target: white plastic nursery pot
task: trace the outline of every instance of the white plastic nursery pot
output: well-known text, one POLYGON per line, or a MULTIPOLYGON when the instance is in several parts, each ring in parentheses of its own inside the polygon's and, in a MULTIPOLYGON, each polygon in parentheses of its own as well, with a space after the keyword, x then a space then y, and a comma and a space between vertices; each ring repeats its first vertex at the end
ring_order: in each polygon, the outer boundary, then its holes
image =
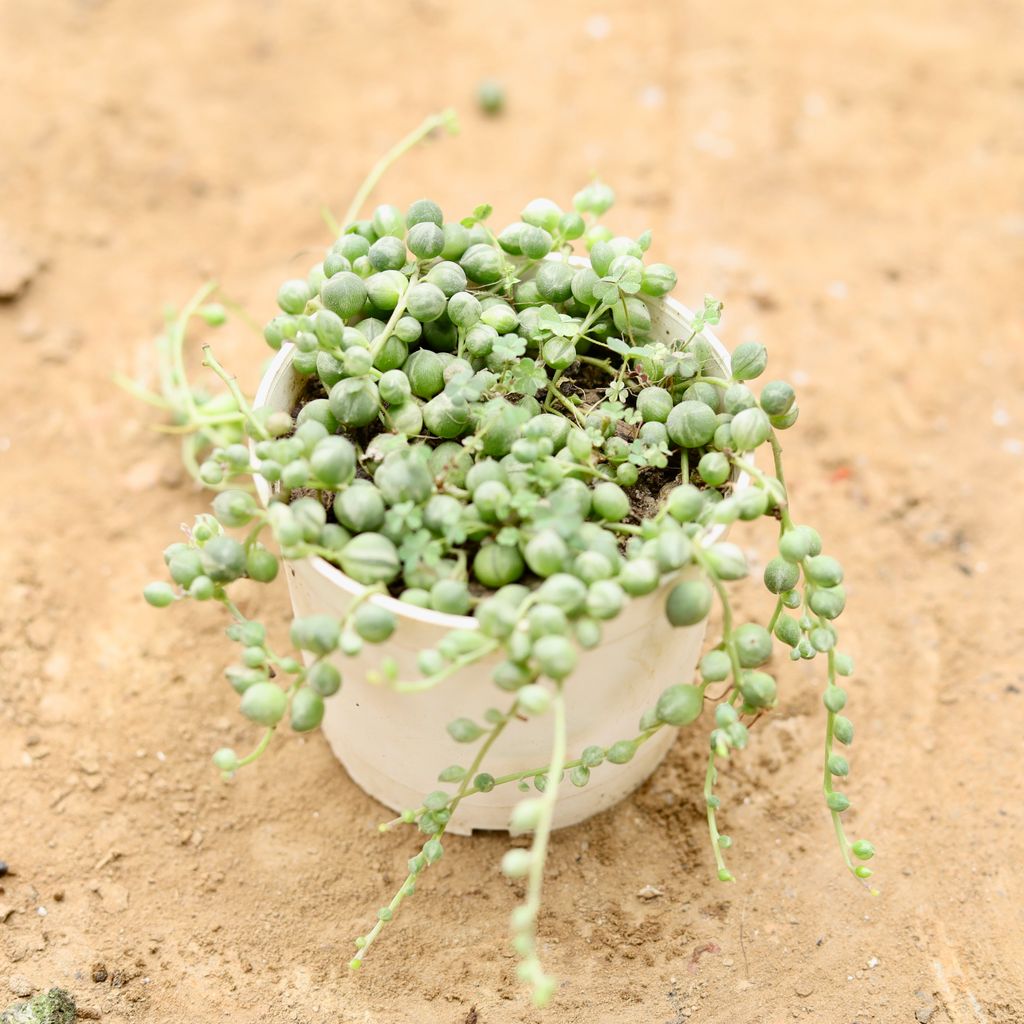
MULTIPOLYGON (((475 618, 435 612, 379 595, 371 599, 395 614, 399 626, 385 644, 366 644, 358 657, 337 656, 344 680, 339 692, 327 700, 322 730, 339 761, 363 790, 394 811, 418 807, 426 794, 438 788, 438 774, 449 765, 470 763, 475 746, 455 743, 446 732, 447 724, 463 715, 481 723, 486 709, 507 704, 507 695, 492 685, 491 672, 501 659, 500 652, 459 671, 430 690, 402 694, 366 678, 388 655, 396 660, 402 680, 418 679, 417 656, 425 648, 434 648, 451 629, 477 629, 475 618)), ((596 649, 581 652, 577 669, 565 682, 568 756, 574 759, 587 745, 607 746, 636 734, 638 721, 668 685, 691 680, 701 653, 706 624, 674 629, 664 615, 664 602, 677 577, 646 597, 629 599, 621 615, 603 624, 603 640, 596 649)), ((557 828, 575 824, 616 804, 649 777, 675 740, 676 729, 666 728, 655 733, 626 765, 603 765, 593 771, 586 787, 576 788, 566 777, 561 787, 552 825, 557 828)), ((284 565, 295 616, 325 613, 341 618, 365 587, 320 557, 284 565)), ((495 742, 482 768, 495 777, 542 767, 548 762, 552 738, 550 715, 512 723, 495 742)), ((476 829, 508 830, 512 809, 523 796, 512 783, 466 798, 452 816, 447 831, 466 836, 476 829)), ((293 346, 286 344, 273 360, 257 392, 255 406, 291 412, 305 382, 291 367, 293 346)), ((693 314, 672 299, 649 300, 653 336, 671 341, 687 335, 693 314)), ((723 377, 730 374, 729 354, 706 328, 702 333, 711 345, 723 377)), ((259 479, 261 500, 268 503, 271 489, 259 479)), ((715 527, 713 536, 721 536, 724 527, 715 527)))

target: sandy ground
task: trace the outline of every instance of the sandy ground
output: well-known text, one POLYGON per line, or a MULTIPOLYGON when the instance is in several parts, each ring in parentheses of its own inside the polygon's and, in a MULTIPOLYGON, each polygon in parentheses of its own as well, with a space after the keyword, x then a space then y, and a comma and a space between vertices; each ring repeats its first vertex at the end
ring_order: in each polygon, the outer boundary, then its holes
MULTIPOLYGON (((656 253, 679 267, 684 302, 711 291, 726 301, 725 340, 765 340, 775 373, 801 384, 803 420, 786 442, 799 517, 820 525, 851 577, 846 646, 857 657, 852 823, 879 846, 876 899, 842 872, 819 795, 820 680, 803 666, 783 667, 782 707, 722 781, 736 886, 712 879, 698 796, 702 740, 684 734, 652 781, 617 809, 554 839, 542 926, 545 959, 564 981, 546 1021, 656 1024, 809 1021, 1007 1024, 1024 1020, 1024 809, 1018 781, 1024 708, 1022 651, 1024 460, 1021 273, 1024 267, 1022 8, 1010 2, 719 3, 535 4, 189 2, 0 2, 0 270, 28 283, 0 312, 0 856, 12 866, 0 889, 0 1006, 11 978, 65 986, 107 1022, 512 1022, 540 1020, 515 982, 505 923, 518 894, 497 872, 501 837, 456 840, 359 976, 348 974, 349 942, 396 884, 410 845, 401 835, 374 836, 382 809, 353 786, 318 736, 288 739, 230 786, 215 777, 208 752, 251 736, 220 673, 232 654, 214 610, 151 611, 138 600, 141 585, 161 570, 159 552, 206 499, 179 475, 174 445, 149 430, 150 416, 111 386, 111 370, 144 371, 160 311, 213 274, 261 320, 271 313, 275 284, 326 241, 318 206, 342 207, 373 158, 430 111, 451 102, 465 112, 462 137, 422 148, 388 178, 386 194, 401 204, 428 193, 454 212, 491 200, 504 220, 536 193, 566 199, 594 168, 618 188, 622 229, 654 228, 656 253), (508 82, 507 116, 488 121, 472 109, 473 86, 486 74, 508 82)), ((264 351, 242 326, 218 335, 220 357, 253 383, 264 351)), ((251 596, 265 615, 283 623, 287 598, 280 592, 251 596)))

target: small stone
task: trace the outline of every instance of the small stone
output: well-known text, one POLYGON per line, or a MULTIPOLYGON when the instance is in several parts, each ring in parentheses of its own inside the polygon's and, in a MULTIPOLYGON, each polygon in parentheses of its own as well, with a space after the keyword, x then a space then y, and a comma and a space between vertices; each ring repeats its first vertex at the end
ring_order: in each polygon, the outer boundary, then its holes
POLYGON ((925 1008, 920 1008, 915 1011, 915 1020, 921 1024, 928 1024, 934 1014, 936 1008, 934 1004, 925 1008))
POLYGON ((102 983, 106 981, 108 977, 108 972, 105 964, 98 962, 92 966, 91 976, 94 983, 102 983))
POLYGON ((56 682, 62 682, 66 680, 70 674, 71 662, 67 655, 61 652, 53 652, 46 660, 43 665, 43 673, 47 679, 56 682))
POLYGON ((40 269, 40 262, 28 253, 2 230, 0 230, 0 301, 13 301, 19 297, 40 269))
POLYGON ((805 998, 813 994, 814 990, 814 985, 810 982, 805 980, 799 982, 794 986, 794 990, 797 996, 805 998))
POLYGON ((152 490, 159 482, 164 469, 163 461, 159 459, 145 459, 134 464, 122 475, 121 480, 124 489, 132 493, 140 493, 152 490))
POLYGON ((596 41, 600 41, 606 38, 609 34, 611 30, 611 23, 609 18, 602 14, 595 14, 587 19, 584 26, 584 30, 589 37, 596 41))
POLYGON ((16 996, 26 998, 31 996, 35 989, 31 981, 23 975, 11 975, 8 980, 8 986, 10 991, 16 996))
POLYGON ((38 618, 29 623, 25 631, 25 637, 31 647, 40 650, 44 650, 51 647, 56 637, 56 627, 50 619, 38 618))
POLYGON ((663 891, 653 886, 648 884, 638 891, 637 896, 641 899, 648 901, 655 899, 664 895, 663 891))
POLYGON ((78 1005, 77 1010, 77 1015, 80 1019, 95 1020, 100 1020, 102 1017, 102 1011, 96 1007, 78 1005))
POLYGON ((44 328, 41 319, 36 315, 28 313, 19 321, 16 329, 19 336, 25 341, 33 341, 42 335, 44 328))
POLYGON ((42 359, 47 362, 60 364, 66 362, 81 344, 81 333, 73 327, 57 327, 47 332, 40 342, 39 352, 42 359))
POLYGON ((16 908, 9 904, 3 903, 5 904, 0 904, 0 924, 6 923, 7 920, 16 912, 16 908))
POLYGON ((124 887, 114 882, 102 882, 98 888, 98 892, 103 909, 109 913, 119 913, 127 910, 129 903, 129 891, 124 887))

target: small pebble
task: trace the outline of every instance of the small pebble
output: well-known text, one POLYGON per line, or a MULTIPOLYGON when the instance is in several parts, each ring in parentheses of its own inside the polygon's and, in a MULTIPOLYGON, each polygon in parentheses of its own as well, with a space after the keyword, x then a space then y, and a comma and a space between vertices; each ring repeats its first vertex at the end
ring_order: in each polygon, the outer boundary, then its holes
POLYGON ((31 981, 24 976, 20 975, 11 975, 8 980, 8 986, 11 992, 16 996, 24 998, 30 997, 33 993, 34 987, 31 981))
POLYGON ((1 878, 7 875, 9 868, 7 863, 3 861, 0 861, 0 878, 1 878))
POLYGON ((12 301, 20 297, 41 268, 40 261, 28 253, 17 243, 4 233, 0 233, 0 301, 12 301))
POLYGON ((651 900, 663 896, 663 891, 651 885, 647 885, 637 892, 637 896, 644 900, 651 900))
POLYGON ((652 109, 659 108, 664 105, 665 99, 665 91, 661 86, 652 84, 647 86, 641 91, 639 99, 640 105, 645 108, 652 109))

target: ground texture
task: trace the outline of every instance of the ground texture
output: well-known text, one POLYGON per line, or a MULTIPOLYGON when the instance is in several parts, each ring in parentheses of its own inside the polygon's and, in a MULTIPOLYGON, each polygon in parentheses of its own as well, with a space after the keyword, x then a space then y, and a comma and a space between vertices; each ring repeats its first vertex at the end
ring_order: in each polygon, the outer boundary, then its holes
MULTIPOLYGON (((618 188, 623 230, 655 229, 655 252, 678 267, 684 302, 710 291, 726 301, 725 340, 767 342, 775 374, 800 385, 803 417, 786 444, 798 517, 820 525, 850 574, 845 646, 855 655, 852 825, 876 841, 880 896, 872 899, 841 870, 819 794, 820 680, 809 667, 782 667, 782 706, 725 774, 721 790, 737 885, 715 884, 700 815, 701 738, 684 734, 652 780, 616 810, 555 837, 541 925, 545 960, 564 981, 546 1021, 667 1022, 1018 1022, 1024 1019, 1024 810, 1016 775, 1024 733, 1021 604, 1024 425, 1021 298, 1024 239, 1021 7, 1008 2, 719 3, 543 4, 196 2, 5 2, 0 8, 0 580, 0 854, 12 870, 0 883, 0 993, 66 986, 92 1014, 113 1022, 539 1022, 514 980, 505 922, 518 893, 497 874, 501 837, 456 840, 360 974, 348 974, 349 941, 396 886, 410 843, 372 831, 383 810, 351 784, 319 737, 285 739, 258 767, 223 785, 208 763, 213 748, 250 739, 221 672, 232 653, 213 609, 156 613, 139 602, 140 585, 161 571, 159 551, 207 499, 181 477, 173 442, 149 430, 153 418, 110 384, 113 367, 145 374, 160 309, 213 275, 260 320, 270 314, 275 285, 326 242, 318 206, 342 207, 373 158, 430 111, 450 103, 465 110, 463 135, 421 149, 388 178, 387 194, 402 204, 427 193, 453 212, 490 200, 504 220, 537 193, 565 199, 595 168, 618 188), (507 115, 488 121, 472 109, 474 83, 487 74, 507 81, 507 115)), ((253 384, 263 355, 257 338, 231 326, 217 338, 220 357, 253 384)), ((250 606, 283 623, 287 600, 281 591, 250 596, 250 606)), ((747 543, 763 559, 769 538, 756 532, 747 543)))

